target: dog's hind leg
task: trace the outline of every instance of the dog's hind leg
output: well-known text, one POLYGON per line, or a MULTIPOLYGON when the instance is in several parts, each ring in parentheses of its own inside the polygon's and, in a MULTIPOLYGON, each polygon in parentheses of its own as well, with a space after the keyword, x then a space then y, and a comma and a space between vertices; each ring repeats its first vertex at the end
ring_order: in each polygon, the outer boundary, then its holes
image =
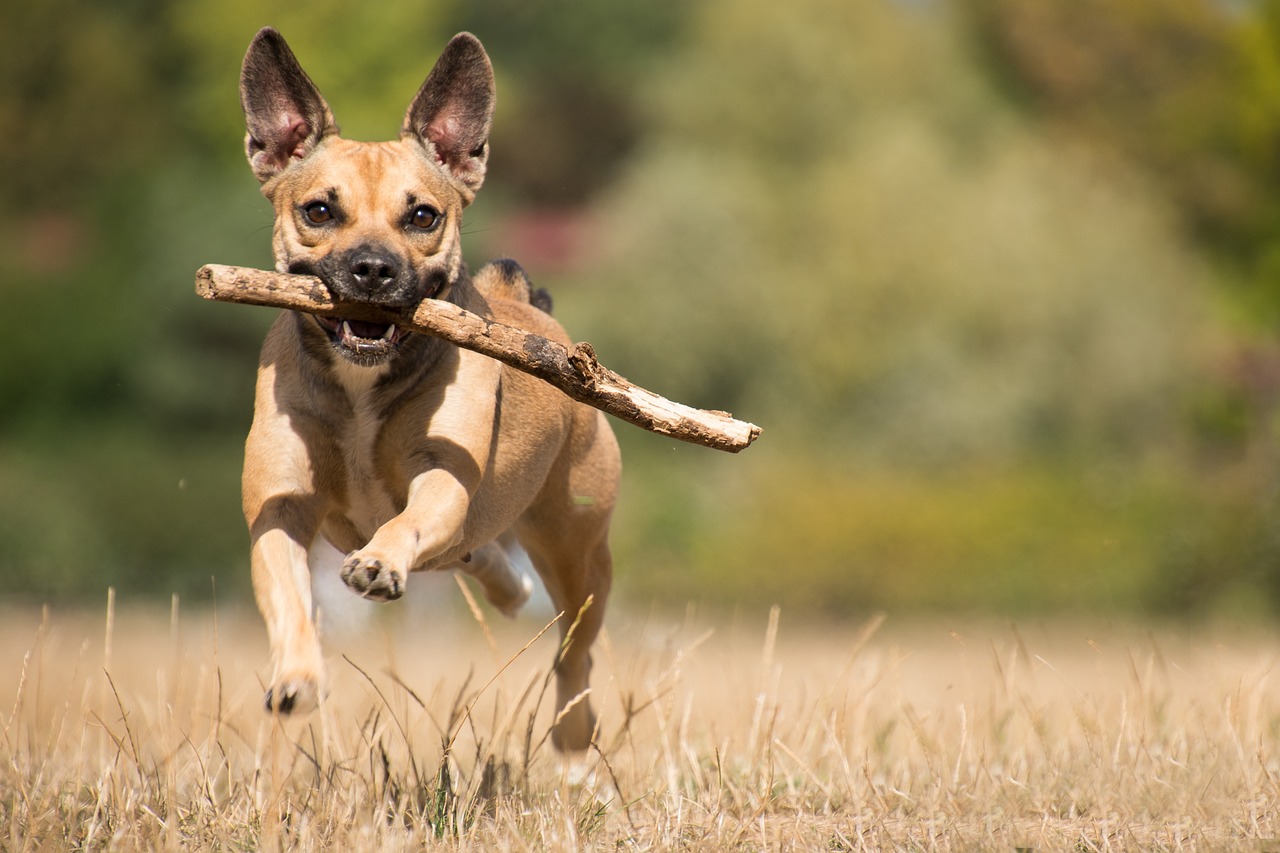
POLYGON ((617 444, 602 414, 584 408, 578 413, 575 434, 544 488, 516 531, 539 574, 557 611, 563 613, 559 621, 561 644, 555 660, 557 721, 552 732, 553 743, 560 751, 579 751, 590 747, 597 726, 587 694, 592 664, 590 650, 602 626, 612 578, 612 558, 607 534, 617 489, 617 444))
POLYGON ((531 559, 542 578, 557 611, 563 614, 559 622, 561 644, 555 660, 556 688, 556 722, 552 731, 552 742, 560 751, 580 751, 588 748, 595 734, 596 720, 587 694, 592 663, 590 650, 603 624, 612 575, 611 553, 602 529, 600 538, 583 552, 578 552, 576 543, 562 542, 552 546, 526 543, 531 559))
POLYGON ((487 600, 505 616, 512 618, 528 600, 532 591, 532 580, 511 565, 506 548, 512 537, 505 535, 474 551, 459 567, 461 571, 475 578, 479 582, 487 600))

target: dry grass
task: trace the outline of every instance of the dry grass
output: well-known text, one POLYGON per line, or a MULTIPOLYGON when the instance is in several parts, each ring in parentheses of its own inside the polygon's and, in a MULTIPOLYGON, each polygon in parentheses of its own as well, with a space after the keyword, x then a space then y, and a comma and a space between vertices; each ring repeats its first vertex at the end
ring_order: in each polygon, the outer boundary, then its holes
POLYGON ((385 619, 332 640, 330 697, 314 719, 281 724, 260 711, 267 646, 256 613, 240 607, 190 613, 126 610, 110 613, 8 611, 0 624, 1 849, 577 850, 581 849, 912 850, 1265 850, 1278 834, 1280 697, 1272 676, 1280 645, 1273 633, 1199 629, 1191 634, 1114 624, 996 624, 937 620, 817 627, 761 616, 712 625, 694 615, 677 621, 617 616, 597 655, 593 700, 600 714, 599 749, 568 763, 550 749, 547 668, 554 652, 553 630, 520 653, 542 626, 535 616, 499 625, 437 610, 388 609, 385 619))

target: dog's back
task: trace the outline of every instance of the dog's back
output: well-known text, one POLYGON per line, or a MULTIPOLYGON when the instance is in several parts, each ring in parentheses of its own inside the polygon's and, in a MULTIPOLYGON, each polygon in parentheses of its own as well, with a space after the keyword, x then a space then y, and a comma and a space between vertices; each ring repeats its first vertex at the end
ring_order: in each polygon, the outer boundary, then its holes
POLYGON ((544 288, 535 288, 522 267, 516 261, 509 259, 498 259, 490 262, 476 272, 473 278, 473 284, 486 299, 493 300, 497 299, 529 304, 547 314, 552 314, 553 306, 550 294, 544 288))

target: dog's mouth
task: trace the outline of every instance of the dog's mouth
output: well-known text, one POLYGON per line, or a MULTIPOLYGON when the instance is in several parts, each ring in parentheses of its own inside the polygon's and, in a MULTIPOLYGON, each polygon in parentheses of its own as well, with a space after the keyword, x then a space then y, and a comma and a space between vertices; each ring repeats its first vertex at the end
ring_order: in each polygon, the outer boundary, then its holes
POLYGON ((394 324, 379 323, 332 317, 316 316, 316 320, 340 354, 353 363, 364 366, 375 366, 389 360, 409 333, 394 324))

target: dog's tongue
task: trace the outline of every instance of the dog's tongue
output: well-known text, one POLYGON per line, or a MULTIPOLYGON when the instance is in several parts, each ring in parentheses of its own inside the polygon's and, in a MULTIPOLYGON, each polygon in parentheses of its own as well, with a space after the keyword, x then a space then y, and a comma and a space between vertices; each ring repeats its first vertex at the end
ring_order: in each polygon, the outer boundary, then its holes
POLYGON ((354 320, 347 321, 351 332, 355 335, 363 338, 372 339, 377 339, 382 337, 388 329, 388 325, 354 320))

